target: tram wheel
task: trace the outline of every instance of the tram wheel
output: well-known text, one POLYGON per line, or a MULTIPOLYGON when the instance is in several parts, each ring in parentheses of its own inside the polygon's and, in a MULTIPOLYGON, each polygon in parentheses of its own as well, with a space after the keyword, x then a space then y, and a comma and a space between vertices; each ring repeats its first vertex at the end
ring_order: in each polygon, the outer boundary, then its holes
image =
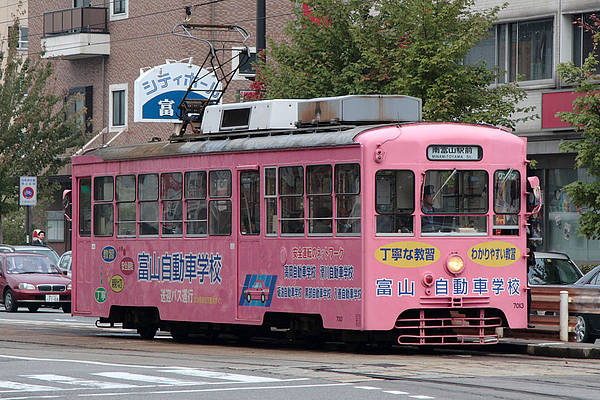
POLYGON ((152 340, 156 334, 157 330, 157 327, 153 326, 145 326, 137 328, 137 332, 141 337, 142 339, 147 340, 152 340))

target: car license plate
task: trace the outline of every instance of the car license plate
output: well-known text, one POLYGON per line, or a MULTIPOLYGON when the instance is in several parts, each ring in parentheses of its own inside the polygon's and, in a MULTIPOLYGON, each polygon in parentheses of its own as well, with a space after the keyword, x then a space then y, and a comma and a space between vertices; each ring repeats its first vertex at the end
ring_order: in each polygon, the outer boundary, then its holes
POLYGON ((45 296, 46 302, 59 302, 60 300, 60 296, 58 295, 47 295, 45 296))

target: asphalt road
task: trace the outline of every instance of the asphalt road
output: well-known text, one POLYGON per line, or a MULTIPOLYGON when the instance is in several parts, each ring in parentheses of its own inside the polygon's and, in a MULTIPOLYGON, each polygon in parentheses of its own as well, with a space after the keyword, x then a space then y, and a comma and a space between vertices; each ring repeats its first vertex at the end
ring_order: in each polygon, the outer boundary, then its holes
POLYGON ((596 399, 600 398, 600 360, 585 360, 550 358, 501 353, 492 347, 475 350, 440 349, 426 352, 415 348, 365 349, 357 352, 340 343, 327 343, 315 349, 303 344, 274 339, 263 339, 240 343, 236 337, 219 337, 214 340, 199 338, 188 343, 174 343, 168 334, 160 333, 154 341, 143 341, 134 331, 95 328, 92 318, 73 317, 54 310, 43 310, 37 313, 0 311, 0 385, 0 399, 80 399, 84 398, 161 400, 170 399, 345 399, 596 399))

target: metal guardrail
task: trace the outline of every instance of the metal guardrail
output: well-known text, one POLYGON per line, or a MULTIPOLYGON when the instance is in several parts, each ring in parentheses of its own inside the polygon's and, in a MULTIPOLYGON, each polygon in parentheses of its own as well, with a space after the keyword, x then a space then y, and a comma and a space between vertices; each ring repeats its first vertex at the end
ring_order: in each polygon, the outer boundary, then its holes
POLYGON ((600 291, 596 288, 568 287, 562 286, 541 286, 537 287, 531 287, 531 311, 530 322, 534 327, 527 330, 536 333, 543 333, 558 334, 560 338, 564 341, 567 335, 572 336, 573 329, 577 321, 577 316, 583 314, 600 314, 600 291), (561 292, 566 292, 563 297, 566 304, 563 303, 563 309, 561 313, 561 292), (563 319, 563 331, 561 335, 561 315, 563 319), (566 311, 567 315, 562 315, 566 311))
POLYGON ((43 37, 79 33, 108 33, 108 8, 104 7, 79 7, 75 8, 54 11, 44 13, 43 18, 43 37))

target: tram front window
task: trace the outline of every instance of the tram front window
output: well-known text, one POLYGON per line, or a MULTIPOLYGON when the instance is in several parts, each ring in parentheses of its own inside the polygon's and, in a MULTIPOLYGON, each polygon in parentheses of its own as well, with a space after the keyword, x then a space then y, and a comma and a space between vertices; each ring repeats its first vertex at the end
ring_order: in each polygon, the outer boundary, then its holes
POLYGON ((414 172, 405 170, 381 170, 376 172, 376 190, 375 194, 376 202, 375 206, 376 210, 376 233, 384 235, 412 235, 413 231, 414 193, 414 172))
POLYGON ((426 172, 425 179, 421 195, 421 232, 425 234, 441 234, 478 235, 487 233, 488 194, 488 175, 486 171, 464 170, 455 170, 431 170, 426 172))

